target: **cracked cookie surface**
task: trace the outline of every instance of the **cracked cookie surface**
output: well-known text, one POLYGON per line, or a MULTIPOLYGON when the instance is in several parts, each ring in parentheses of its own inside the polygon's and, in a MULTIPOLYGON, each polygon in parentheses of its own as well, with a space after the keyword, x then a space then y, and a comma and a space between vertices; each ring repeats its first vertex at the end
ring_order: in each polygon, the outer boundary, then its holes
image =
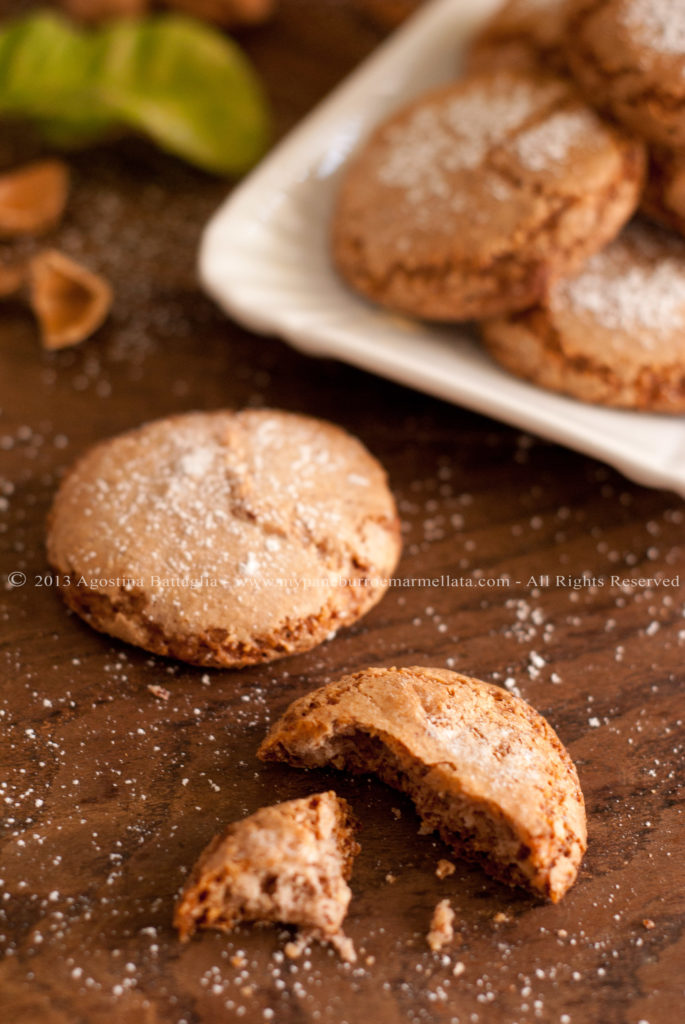
POLYGON ((685 412, 685 242, 671 233, 636 220, 605 250, 595 255, 576 277, 560 282, 552 289, 545 303, 521 314, 485 322, 482 326, 483 341, 494 358, 511 372, 544 387, 589 402, 627 408, 676 413, 685 412))
POLYGON ((558 71, 564 71, 563 41, 568 0, 507 0, 484 25, 471 41, 466 54, 466 67, 470 72, 501 67, 536 68, 558 71))
POLYGON ((326 765, 354 772, 373 773, 411 797, 423 822, 422 832, 437 830, 446 843, 505 882, 523 886, 555 902, 561 899, 576 877, 586 845, 586 823, 583 797, 573 761, 548 723, 525 701, 494 685, 442 669, 409 667, 405 668, 370 668, 329 684, 295 701, 271 730, 258 752, 260 758, 312 769, 326 765))
POLYGON ((571 0, 565 50, 568 65, 574 77, 591 102, 607 110, 630 130, 651 143, 674 148, 685 148, 685 4, 680 0, 571 0))
POLYGON ((340 627, 356 620, 381 598, 400 553, 399 522, 383 469, 358 440, 329 423, 271 409, 184 414, 157 421, 97 445, 80 459, 63 480, 49 517, 48 559, 61 576, 62 592, 67 604, 95 628, 157 653, 208 666, 237 666, 266 661, 315 646, 340 627))
POLYGON ((477 74, 424 96, 380 126, 349 165, 339 196, 332 230, 334 262, 347 283, 367 298, 398 311, 433 320, 463 320, 523 309, 539 299, 553 280, 580 267, 586 258, 612 239, 637 206, 644 173, 644 147, 600 119, 564 80, 542 73, 508 70, 477 74))

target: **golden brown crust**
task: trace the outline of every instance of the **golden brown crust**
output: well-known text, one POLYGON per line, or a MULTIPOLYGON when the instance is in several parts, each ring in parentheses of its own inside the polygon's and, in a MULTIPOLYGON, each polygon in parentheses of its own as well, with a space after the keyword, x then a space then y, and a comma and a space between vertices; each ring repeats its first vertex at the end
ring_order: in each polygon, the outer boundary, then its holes
POLYGON ((355 290, 374 301, 408 314, 436 320, 463 320, 526 308, 543 295, 551 281, 579 267, 586 258, 612 239, 637 206, 644 170, 644 148, 600 120, 579 98, 571 84, 540 72, 508 70, 475 75, 422 97, 380 126, 350 165, 341 188, 333 224, 333 254, 338 271, 355 290))
POLYGON ((685 8, 680 0, 571 0, 565 50, 568 65, 574 77, 591 102, 605 109, 638 136, 650 142, 674 148, 685 148, 685 8))
POLYGON ((368 669, 330 684, 294 702, 270 732, 258 751, 260 758, 311 768, 327 764, 357 772, 375 771, 385 782, 410 794, 427 828, 436 829, 454 850, 479 862, 497 878, 524 886, 557 902, 575 879, 587 843, 583 797, 572 760, 548 723, 523 701, 494 686, 443 669, 411 668, 368 669))
POLYGON ((506 0, 487 21, 471 41, 465 57, 467 71, 472 72, 501 67, 534 68, 562 72, 566 69, 563 48, 567 0, 506 0))
POLYGON ((198 929, 230 930, 239 922, 271 922, 298 925, 307 933, 326 940, 339 935, 351 896, 347 882, 352 872, 353 862, 360 848, 354 837, 357 824, 346 801, 329 791, 263 808, 243 820, 232 823, 209 843, 196 862, 175 907, 174 924, 184 942, 198 929))
POLYGON ((68 473, 55 499, 48 529, 48 557, 60 574, 63 597, 75 611, 96 628, 151 651, 205 666, 242 666, 309 649, 366 612, 383 595, 400 551, 399 522, 383 469, 358 441, 330 423, 267 409, 240 412, 192 413, 157 421, 92 448, 68 473))
POLYGON ((481 325, 483 342, 494 359, 516 375, 548 389, 586 401, 615 407, 667 413, 685 413, 685 246, 680 239, 666 231, 635 221, 612 245, 592 258, 578 276, 554 286, 545 302, 521 314, 487 321, 481 325))

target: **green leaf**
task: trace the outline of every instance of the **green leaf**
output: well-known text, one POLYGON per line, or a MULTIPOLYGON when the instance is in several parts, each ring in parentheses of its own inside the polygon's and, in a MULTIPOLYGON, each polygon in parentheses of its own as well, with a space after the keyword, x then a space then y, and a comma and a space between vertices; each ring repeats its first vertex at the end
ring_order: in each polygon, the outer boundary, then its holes
POLYGON ((38 12, 8 23, 0 31, 0 113, 26 117, 54 144, 67 146, 97 140, 114 128, 127 127, 149 137, 162 148, 206 170, 222 174, 238 174, 249 168, 265 150, 269 133, 269 115, 258 78, 237 46, 218 32, 190 18, 178 15, 122 20, 91 32, 74 27, 67 19, 50 12, 38 12))
POLYGON ((100 43, 102 61, 97 75, 101 98, 118 120, 150 136, 161 147, 210 171, 230 174, 242 172, 262 155, 268 140, 269 124, 265 100, 256 76, 237 46, 214 30, 187 17, 171 15, 148 19, 144 22, 122 21, 102 31, 100 43))
POLYGON ((62 137, 80 139, 102 136, 113 120, 95 97, 93 46, 90 38, 74 29, 68 20, 50 11, 40 11, 27 17, 11 22, 0 30, 0 111, 45 123, 46 128, 53 124, 62 137))

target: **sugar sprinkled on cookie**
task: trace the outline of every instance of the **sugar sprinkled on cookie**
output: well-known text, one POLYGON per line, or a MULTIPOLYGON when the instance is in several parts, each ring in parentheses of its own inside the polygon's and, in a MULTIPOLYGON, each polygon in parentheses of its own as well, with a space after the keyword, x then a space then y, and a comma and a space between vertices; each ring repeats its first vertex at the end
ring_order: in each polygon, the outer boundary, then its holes
POLYGON ((651 349, 660 344, 665 336, 685 329, 685 244, 662 233, 636 223, 620 240, 592 258, 577 277, 560 283, 550 298, 551 310, 562 309, 567 305, 580 314, 589 313, 603 329, 634 335, 639 344, 651 349))
POLYGON ((61 575, 65 601, 94 627, 157 653, 208 666, 236 666, 268 660, 315 646, 342 625, 351 623, 381 598, 400 551, 397 514, 382 468, 358 441, 329 423, 274 410, 250 410, 241 412, 190 413, 154 422, 94 447, 69 471, 54 501, 48 533, 48 556, 61 575))
POLYGON ((586 825, 583 799, 574 764, 549 724, 524 701, 493 685, 441 669, 415 668, 370 668, 329 684, 294 702, 272 729, 258 751, 261 758, 313 769, 328 764, 354 772, 376 772, 382 780, 410 795, 427 831, 438 830, 444 841, 457 852, 480 861, 495 876, 558 902, 575 880, 586 845, 586 825))
POLYGON ((673 54, 685 57, 685 5, 679 0, 629 0, 621 16, 622 23, 632 32, 634 32, 643 44, 662 54, 673 54))
POLYGON ((571 72, 591 103, 608 112, 638 136, 653 144, 679 149, 685 148, 685 7, 681 0, 569 0, 568 29, 565 35, 565 55, 571 72))
POLYGON ((596 403, 666 412, 685 412, 685 242, 671 233, 636 220, 609 247, 594 256, 577 276, 557 283, 543 304, 516 316, 487 321, 482 328, 485 343, 495 358, 514 373, 548 388, 596 403))
POLYGON ((352 894, 347 882, 351 874, 353 861, 360 848, 354 837, 356 825, 347 803, 329 791, 263 808, 246 818, 228 825, 202 852, 176 904, 173 922, 184 942, 199 929, 215 929, 228 932, 239 922, 271 922, 297 925, 301 931, 295 943, 289 944, 289 955, 298 955, 311 938, 332 943, 344 959, 355 961, 354 946, 341 930, 352 894))
POLYGON ((434 320, 463 320, 526 308, 543 295, 552 280, 574 270, 615 235, 637 206, 644 170, 644 148, 601 119, 565 80, 535 70, 507 70, 476 74, 425 95, 383 123, 351 161, 341 187, 333 223, 334 263, 348 284, 370 300, 408 314, 434 320))

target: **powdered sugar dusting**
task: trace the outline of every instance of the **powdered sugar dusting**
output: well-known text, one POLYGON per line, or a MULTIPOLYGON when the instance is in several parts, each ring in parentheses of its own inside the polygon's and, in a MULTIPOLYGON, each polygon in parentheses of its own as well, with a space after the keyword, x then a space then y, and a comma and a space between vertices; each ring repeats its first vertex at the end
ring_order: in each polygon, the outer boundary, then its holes
POLYGON ((685 56, 685 5, 682 0, 631 0, 623 17, 623 23, 630 31, 635 33, 642 43, 662 54, 685 56))
POLYGON ((685 244, 665 233, 640 225, 634 225, 609 247, 592 258, 579 276, 561 285, 556 294, 555 305, 569 304, 574 311, 591 315, 606 329, 640 334, 643 345, 651 345, 653 335, 669 335, 685 328, 685 244))
POLYGON ((460 171, 473 171, 481 165, 488 152, 495 146, 502 143, 537 111, 544 108, 557 94, 556 84, 548 87, 522 81, 514 81, 506 76, 493 82, 479 82, 472 88, 445 102, 417 109, 407 122, 394 125, 388 132, 388 152, 377 168, 377 178, 382 184, 406 189, 409 202, 419 203, 431 198, 445 199, 451 194, 450 176, 460 171))
POLYGON ((315 421, 272 412, 255 412, 194 414, 151 423, 137 432, 116 439, 87 456, 67 481, 56 526, 53 557, 73 567, 83 586, 111 595, 144 593, 157 619, 193 626, 222 616, 225 599, 232 603, 231 627, 254 628, 255 601, 260 602, 262 620, 267 617, 267 608, 294 610, 294 593, 307 609, 331 598, 329 575, 357 575, 357 566, 382 564, 383 523, 391 524, 392 512, 381 469, 356 440, 315 421), (378 523, 378 532, 361 528, 367 519, 378 523), (309 589, 299 585, 302 577, 314 581, 309 589))
POLYGON ((212 447, 205 445, 193 448, 184 453, 179 462, 179 470, 182 475, 187 475, 195 479, 203 477, 210 469, 216 454, 216 447, 212 447))
POLYGON ((547 171, 566 160, 574 149, 580 146, 589 139, 595 138, 602 125, 599 119, 591 110, 575 108, 554 113, 539 124, 523 132, 514 142, 514 148, 517 156, 528 169, 535 172, 547 171))
POLYGON ((490 723, 490 730, 487 735, 475 728, 470 728, 468 722, 457 722, 432 716, 426 720, 427 733, 445 750, 451 760, 463 769, 491 774, 495 789, 518 789, 522 784, 544 786, 545 776, 541 770, 540 757, 535 747, 531 747, 528 734, 518 729, 495 723, 495 718, 490 723))

